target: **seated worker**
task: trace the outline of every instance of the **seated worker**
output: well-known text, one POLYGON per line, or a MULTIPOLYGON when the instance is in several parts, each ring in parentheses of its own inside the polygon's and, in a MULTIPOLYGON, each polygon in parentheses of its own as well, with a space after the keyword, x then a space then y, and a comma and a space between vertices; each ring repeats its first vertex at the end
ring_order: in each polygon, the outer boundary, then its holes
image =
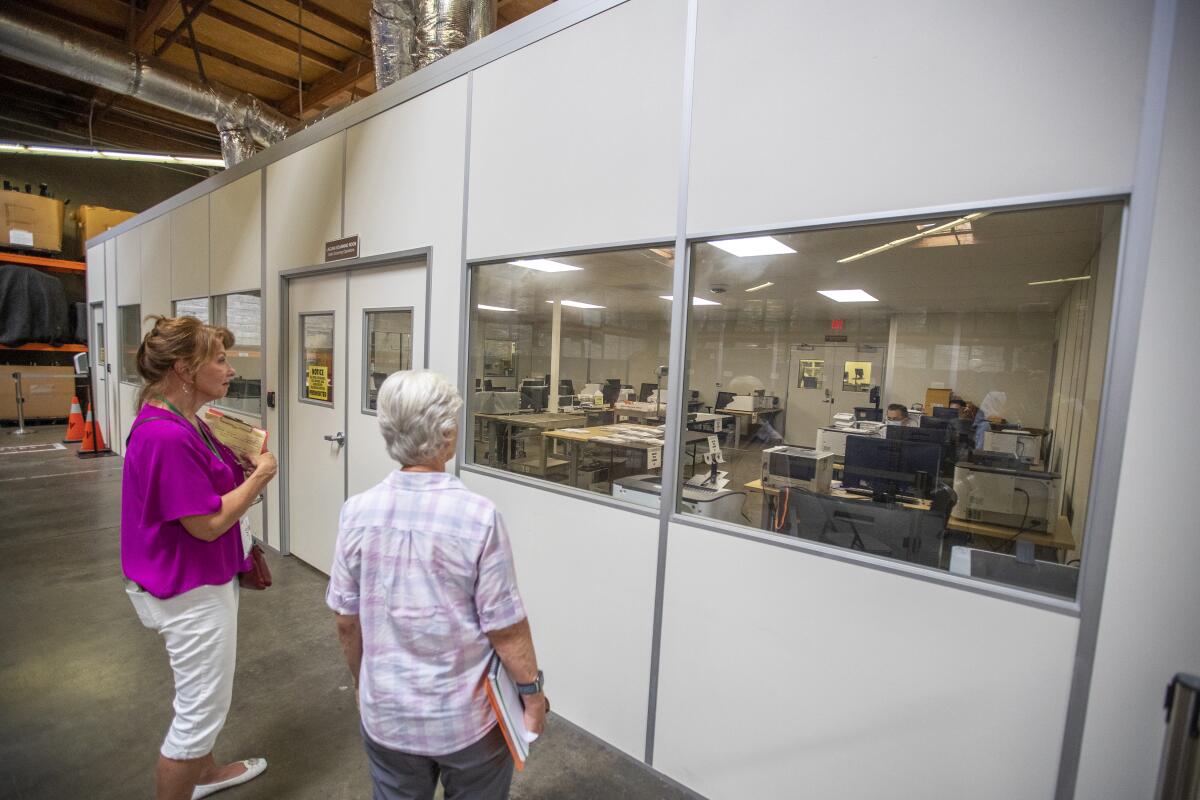
POLYGON ((1007 401, 1007 393, 1000 391, 991 391, 985 395, 974 418, 975 446, 978 450, 983 448, 985 433, 990 430, 992 424, 1001 424, 1005 422, 1004 414, 1007 401))
POLYGON ((948 407, 956 410, 960 414, 967 404, 967 403, 963 398, 956 396, 952 396, 948 403, 948 407))
POLYGON ((885 424, 892 425, 910 426, 913 424, 908 414, 908 409, 903 404, 893 403, 887 406, 885 424))

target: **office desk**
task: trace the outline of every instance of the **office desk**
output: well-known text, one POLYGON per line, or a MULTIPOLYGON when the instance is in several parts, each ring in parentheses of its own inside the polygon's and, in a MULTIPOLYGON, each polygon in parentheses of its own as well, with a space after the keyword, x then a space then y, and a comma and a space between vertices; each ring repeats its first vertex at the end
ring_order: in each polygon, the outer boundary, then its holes
POLYGON ((666 403, 661 404, 636 402, 637 403, 615 403, 612 409, 618 422, 623 418, 646 420, 654 420, 660 422, 666 418, 667 412, 667 407, 666 403))
POLYGON ((475 418, 484 422, 490 429, 488 460, 489 465, 520 471, 522 467, 537 467, 541 476, 545 476, 549 468, 567 463, 560 460, 556 462, 548 458, 544 441, 538 438, 541 449, 540 457, 520 459, 509 463, 514 429, 523 428, 538 432, 571 427, 585 423, 586 419, 584 414, 544 412, 523 414, 476 414, 475 418))
MULTIPOLYGON (((949 517, 947 521, 947 530, 968 534, 1002 542, 1017 539, 1031 542, 1037 547, 1051 548, 1063 554, 1077 548, 1070 524, 1066 518, 1060 515, 1057 520, 1055 529, 1052 533, 1025 531, 1018 534, 1018 529, 1008 526, 968 521, 949 517)), ((761 479, 743 484, 749 492, 764 492, 760 524, 761 529, 770 530, 775 497, 779 494, 779 490, 768 487, 764 490, 761 479)), ((869 497, 837 488, 830 491, 832 496, 869 501, 869 497)), ((913 503, 900 503, 905 507, 926 510, 930 507, 929 501, 919 500, 913 503)))
POLYGON ((761 409, 756 411, 731 410, 727 408, 715 409, 716 413, 732 417, 734 422, 733 433, 733 449, 739 449, 742 435, 742 428, 744 424, 748 430, 749 425, 760 422, 764 418, 771 420, 782 411, 782 408, 761 409))
MULTIPOLYGON (((611 482, 616 450, 621 449, 640 452, 647 455, 647 465, 649 451, 660 448, 661 445, 637 441, 618 443, 598 440, 620 434, 621 430, 641 430, 658 432, 655 427, 630 423, 619 423, 614 425, 565 430, 551 430, 543 432, 542 436, 551 442, 561 442, 567 447, 570 479, 570 486, 578 486, 578 474, 580 458, 583 448, 590 444, 608 446, 610 459, 609 474, 611 482)), ((684 446, 706 440, 708 435, 698 432, 686 431, 684 441, 684 446)), ((543 452, 547 451, 550 447, 543 447, 543 452)), ((693 454, 693 469, 695 459, 693 454)))

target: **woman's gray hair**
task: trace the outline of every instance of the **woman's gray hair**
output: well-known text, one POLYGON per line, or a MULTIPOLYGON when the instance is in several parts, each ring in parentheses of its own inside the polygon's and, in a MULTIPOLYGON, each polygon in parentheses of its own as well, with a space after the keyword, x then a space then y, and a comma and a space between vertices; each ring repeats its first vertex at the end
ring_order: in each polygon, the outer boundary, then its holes
POLYGON ((390 457, 402 466, 411 466, 429 464, 439 455, 453 436, 457 428, 457 416, 463 402, 455 387, 441 374, 426 370, 395 372, 386 379, 378 391, 377 411, 380 428, 390 457))

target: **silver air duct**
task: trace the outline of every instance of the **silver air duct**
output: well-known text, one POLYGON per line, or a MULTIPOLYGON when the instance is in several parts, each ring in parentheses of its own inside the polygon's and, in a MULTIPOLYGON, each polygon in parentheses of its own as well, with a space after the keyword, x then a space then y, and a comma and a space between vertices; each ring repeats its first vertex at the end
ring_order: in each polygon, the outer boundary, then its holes
POLYGON ((218 128, 227 168, 253 154, 253 142, 267 146, 286 138, 296 121, 266 106, 250 94, 237 94, 191 82, 149 63, 143 55, 40 26, 0 10, 0 55, 57 73, 191 117, 209 121, 218 128))
POLYGON ((496 27, 496 0, 372 0, 371 21, 377 88, 381 89, 494 31, 496 27))

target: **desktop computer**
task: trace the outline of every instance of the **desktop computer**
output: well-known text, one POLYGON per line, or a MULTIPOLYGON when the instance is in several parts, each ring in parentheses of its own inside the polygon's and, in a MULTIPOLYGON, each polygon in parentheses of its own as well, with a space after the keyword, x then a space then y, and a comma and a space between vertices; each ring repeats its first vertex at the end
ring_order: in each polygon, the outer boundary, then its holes
POLYGON ((844 489, 867 490, 876 495, 900 495, 924 498, 930 497, 937 486, 943 455, 943 447, 935 443, 859 436, 849 436, 845 443, 845 456, 842 481, 844 489))

